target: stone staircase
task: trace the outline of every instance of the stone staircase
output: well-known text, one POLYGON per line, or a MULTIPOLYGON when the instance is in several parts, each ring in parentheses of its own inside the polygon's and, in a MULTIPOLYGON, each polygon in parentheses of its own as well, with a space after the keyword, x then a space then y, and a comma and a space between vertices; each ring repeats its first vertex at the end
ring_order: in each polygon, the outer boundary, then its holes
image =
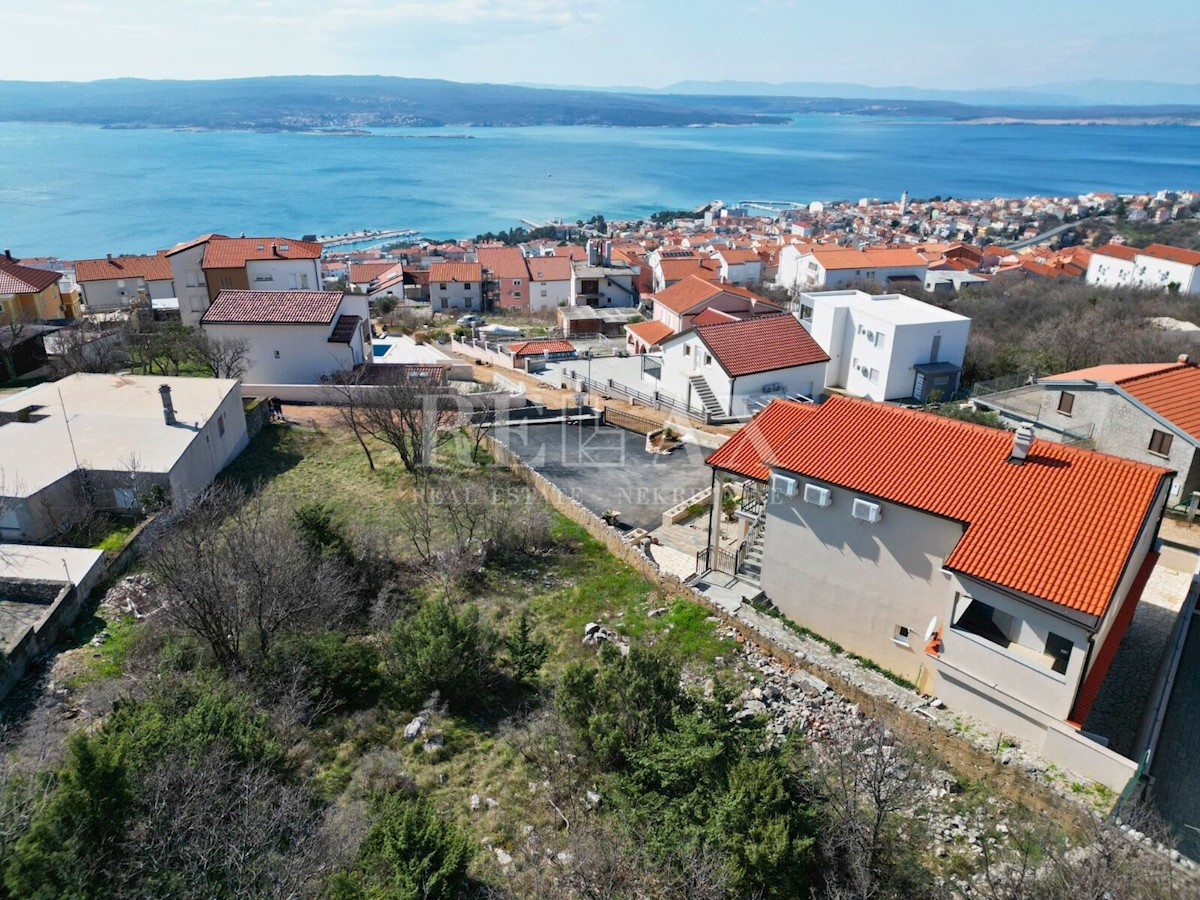
POLYGON ((738 577, 757 586, 761 586, 764 537, 764 521, 761 519, 756 522, 747 538, 746 547, 737 573, 738 577))
POLYGON ((726 413, 706 380, 702 375, 697 374, 689 376, 689 380, 695 393, 700 400, 705 410, 710 416, 723 417, 726 413))

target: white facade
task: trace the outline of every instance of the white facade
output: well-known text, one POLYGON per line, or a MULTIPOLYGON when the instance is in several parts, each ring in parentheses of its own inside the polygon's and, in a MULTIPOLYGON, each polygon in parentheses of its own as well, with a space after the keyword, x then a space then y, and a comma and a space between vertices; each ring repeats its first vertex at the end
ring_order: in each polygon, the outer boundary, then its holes
POLYGON ((577 261, 573 263, 568 304, 572 306, 615 307, 632 307, 640 303, 640 297, 633 287, 634 271, 629 268, 611 266, 595 266, 577 261))
MULTIPOLYGON (((830 355, 825 386, 879 402, 926 395, 931 387, 945 396, 957 388, 957 372, 953 373, 953 385, 928 383, 920 390, 917 366, 938 362, 961 370, 970 328, 969 318, 899 294, 871 295, 856 290, 801 294, 799 300, 806 325, 816 342, 830 355)), ((947 376, 940 374, 928 376, 937 379, 947 376)))
POLYGON ((323 285, 320 259, 292 259, 277 258, 262 260, 248 260, 245 265, 249 290, 268 291, 301 290, 323 290, 323 285))
POLYGON ((80 283, 83 302, 89 312, 104 310, 126 309, 134 301, 171 298, 175 296, 173 279, 148 280, 140 277, 133 278, 96 280, 80 283))
POLYGON ((1100 252, 1093 252, 1086 275, 1086 283, 1107 287, 1135 286, 1151 289, 1165 290, 1176 284, 1181 294, 1200 294, 1200 265, 1166 258, 1151 253, 1137 252, 1132 260, 1107 255, 1100 252))
POLYGON ((473 282, 436 282, 431 280, 429 285, 432 310, 437 311, 482 311, 482 283, 477 281, 473 282))
POLYGON ((177 252, 168 257, 171 265, 175 294, 179 300, 181 320, 184 325, 193 326, 199 325, 200 319, 210 304, 205 274, 202 265, 206 244, 200 243, 177 252))
POLYGON ((835 290, 854 280, 872 280, 886 285, 888 279, 903 278, 913 278, 923 285, 928 268, 924 262, 907 265, 875 265, 867 257, 854 267, 844 267, 844 263, 835 268, 828 267, 814 251, 812 246, 787 245, 780 251, 776 284, 780 287, 791 289, 810 289, 817 288, 835 290))
POLYGON ((248 344, 248 365, 242 380, 249 385, 319 384, 322 378, 336 371, 349 369, 369 361, 371 351, 368 341, 364 339, 364 329, 369 329, 368 301, 364 295, 346 294, 332 320, 328 323, 306 324, 205 322, 202 327, 213 338, 244 339, 248 344), (360 321, 348 343, 330 342, 330 336, 342 315, 358 316, 360 321))
MULTIPOLYGON (((541 281, 531 280, 529 284, 529 307, 532 312, 552 312, 560 306, 568 305, 571 297, 571 280, 560 280, 541 281)), ((530 263, 531 273, 536 267, 536 263, 530 263)))
POLYGON ((1086 283, 1109 287, 1127 286, 1133 283, 1136 266, 1135 260, 1106 255, 1097 251, 1091 255, 1086 275, 1086 283))
POLYGON ((747 287, 761 283, 763 266, 761 259, 738 262, 729 264, 719 252, 712 257, 719 263, 719 270, 722 282, 747 287))

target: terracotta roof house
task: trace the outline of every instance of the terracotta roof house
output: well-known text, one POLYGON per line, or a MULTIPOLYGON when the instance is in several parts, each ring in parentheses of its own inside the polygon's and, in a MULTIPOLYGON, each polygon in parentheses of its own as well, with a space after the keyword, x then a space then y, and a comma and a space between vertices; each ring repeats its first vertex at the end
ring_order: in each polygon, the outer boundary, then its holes
POLYGON ((777 314, 781 311, 779 307, 765 298, 732 284, 719 284, 697 275, 690 275, 652 296, 654 304, 654 320, 668 326, 675 334, 692 327, 692 320, 706 309, 716 309, 731 313, 743 318, 748 317, 777 314))
POLYGON ((485 303, 490 308, 513 309, 528 309, 530 301, 529 288, 530 273, 522 250, 517 247, 501 247, 490 249, 480 249, 476 253, 485 275, 485 303))
POLYGON ((532 372, 541 370, 546 362, 577 358, 577 350, 569 341, 558 339, 536 339, 510 343, 504 350, 510 356, 514 368, 532 372))
POLYGON ((229 290, 221 292, 201 320, 201 327, 211 339, 244 343, 246 349, 244 371, 241 375, 249 395, 274 395, 273 388, 283 385, 314 385, 335 371, 350 369, 368 362, 371 356, 369 310, 366 296, 339 292, 293 291, 258 292, 229 290))
MULTIPOLYGON (((1085 434, 1097 450, 1130 459, 1168 467, 1176 473, 1169 493, 1173 503, 1186 504, 1194 491, 1200 491, 1200 366, 1185 356, 1174 363, 1106 365, 1041 378, 1038 383, 1042 391, 1036 415, 1028 417, 1040 436, 1050 440, 1074 440, 1085 434)), ((1011 411, 1000 408, 1002 415, 1011 416, 1011 411)))
POLYGON ((928 261, 920 254, 909 248, 859 249, 829 244, 787 245, 780 251, 778 269, 775 282, 778 286, 806 290, 820 289, 833 290, 857 280, 874 281, 884 286, 915 281, 924 284, 928 261))
POLYGON ((551 312, 569 303, 571 294, 572 260, 565 256, 540 256, 527 258, 529 277, 530 310, 534 312, 551 312))
POLYGON ((399 263, 391 261, 383 261, 381 262, 353 262, 349 264, 348 281, 351 289, 366 293, 378 280, 391 271, 400 267, 399 263))
POLYGON ((478 311, 483 309, 483 269, 479 262, 438 262, 429 267, 429 284, 432 309, 436 311, 478 311))
POLYGON ((763 260, 757 251, 749 248, 720 248, 713 251, 712 258, 718 263, 720 279, 724 283, 745 286, 758 285, 763 279, 763 260))
POLYGON ((175 246, 162 253, 169 260, 182 321, 186 325, 196 325, 220 292, 226 290, 257 291, 319 291, 323 289, 321 261, 322 244, 281 237, 246 237, 232 238, 212 233, 175 246))
POLYGON ((1164 290, 1174 290, 1184 294, 1200 294, 1200 252, 1156 243, 1141 249, 1109 244, 1095 250, 1087 266, 1087 283, 1110 287, 1132 286, 1164 290))
POLYGON ((131 303, 176 297, 170 262, 165 256, 159 254, 138 256, 108 256, 104 258, 79 260, 75 264, 75 277, 82 290, 84 304, 89 312, 117 309, 127 309, 131 303))
POLYGON ((625 326, 627 349, 631 354, 639 354, 651 352, 659 349, 663 340, 675 334, 671 327, 660 321, 643 321, 625 326))
POLYGON ((826 365, 830 358, 792 315, 782 314, 701 324, 661 342, 662 354, 656 389, 713 418, 736 418, 752 415, 776 397, 817 397, 823 392, 826 365))
POLYGON ((69 317, 59 285, 62 273, 23 265, 6 250, 0 257, 0 325, 15 321, 29 323, 58 321, 69 317))
POLYGON ((653 288, 657 293, 684 279, 693 276, 718 283, 721 279, 720 264, 712 258, 695 256, 677 257, 661 254, 655 254, 650 257, 653 276, 653 288))
POLYGON ((1157 529, 1172 473, 1168 469, 1039 439, 1029 430, 1006 432, 909 409, 835 395, 815 409, 775 402, 708 458, 716 479, 714 497, 731 492, 741 497, 736 514, 746 522, 739 545, 709 546, 705 582, 733 579, 750 596, 760 590, 789 619, 915 683, 923 692, 1026 743, 1057 764, 1120 790, 1138 768, 1084 730, 1156 559, 1157 529))

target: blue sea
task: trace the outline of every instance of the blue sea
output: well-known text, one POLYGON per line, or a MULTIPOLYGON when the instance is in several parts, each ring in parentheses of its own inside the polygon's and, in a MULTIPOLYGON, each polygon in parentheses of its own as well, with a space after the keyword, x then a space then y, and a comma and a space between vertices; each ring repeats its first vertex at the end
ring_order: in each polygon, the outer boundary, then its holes
POLYGON ((884 119, 821 114, 778 126, 643 129, 580 127, 472 128, 381 130, 366 136, 102 129, 82 126, 0 123, 0 245, 19 255, 76 257, 153 251, 204 232, 299 235, 339 233, 364 228, 413 228, 432 238, 462 237, 515 226, 522 220, 638 217, 663 208, 690 208, 719 197, 729 205, 743 199, 801 201, 910 196, 980 197, 1200 189, 1200 127, 969 125, 926 119, 884 119))

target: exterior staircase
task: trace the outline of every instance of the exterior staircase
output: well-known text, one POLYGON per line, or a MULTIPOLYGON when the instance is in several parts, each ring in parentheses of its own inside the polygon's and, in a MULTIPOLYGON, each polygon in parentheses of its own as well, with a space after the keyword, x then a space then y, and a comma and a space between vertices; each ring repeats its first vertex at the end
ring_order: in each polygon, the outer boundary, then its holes
POLYGON ((700 399, 704 409, 710 416, 721 417, 726 415, 725 411, 703 375, 696 374, 688 377, 696 396, 700 399))
POLYGON ((762 574, 765 516, 760 516, 755 522, 747 537, 740 564, 736 573, 738 577, 760 587, 762 574))

